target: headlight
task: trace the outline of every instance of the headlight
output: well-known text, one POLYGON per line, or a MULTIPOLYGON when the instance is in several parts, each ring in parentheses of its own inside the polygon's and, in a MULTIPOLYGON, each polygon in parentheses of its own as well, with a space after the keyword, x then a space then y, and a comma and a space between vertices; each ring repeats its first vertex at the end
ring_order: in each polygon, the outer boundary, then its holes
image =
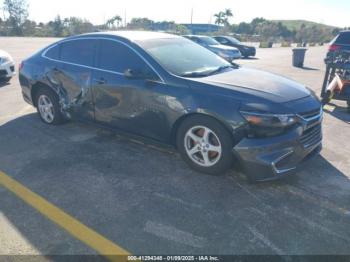
POLYGON ((284 131, 298 122, 298 117, 293 114, 264 114, 260 113, 250 112, 241 111, 242 116, 246 119, 249 124, 251 128, 250 131, 251 131, 250 136, 259 137, 273 136, 278 135, 284 132, 284 131))
POLYGON ((5 63, 11 60, 7 57, 1 57, 0 60, 0 64, 5 63))

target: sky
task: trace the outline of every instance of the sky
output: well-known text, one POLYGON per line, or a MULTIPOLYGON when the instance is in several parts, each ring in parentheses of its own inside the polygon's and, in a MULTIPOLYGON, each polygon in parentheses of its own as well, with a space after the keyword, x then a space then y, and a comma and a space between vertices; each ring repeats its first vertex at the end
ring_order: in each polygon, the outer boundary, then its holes
POLYGON ((226 8, 230 8, 233 12, 234 16, 230 23, 249 22, 256 17, 263 17, 267 19, 301 19, 328 24, 333 26, 346 27, 350 26, 350 0, 259 0, 169 0, 100 0, 96 1, 80 0, 28 0, 30 19, 40 22, 47 22, 53 19, 57 15, 64 17, 76 16, 88 19, 95 24, 102 24, 109 18, 115 15, 119 15, 124 19, 126 13, 126 20, 129 21, 133 17, 145 17, 157 21, 174 21, 178 23, 190 23, 191 17, 191 10, 193 7, 193 23, 214 23, 213 15, 218 12, 226 8))

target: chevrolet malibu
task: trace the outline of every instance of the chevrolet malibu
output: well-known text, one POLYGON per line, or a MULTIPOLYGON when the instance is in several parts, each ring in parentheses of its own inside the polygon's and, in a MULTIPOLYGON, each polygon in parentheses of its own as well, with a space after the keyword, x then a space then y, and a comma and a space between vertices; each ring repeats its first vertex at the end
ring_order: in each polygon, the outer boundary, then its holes
POLYGON ((90 122, 118 130, 124 133, 175 146, 189 166, 200 172, 211 174, 220 174, 237 165, 243 168, 248 177, 255 181, 264 181, 295 173, 302 163, 321 150, 322 133, 321 129, 322 113, 320 102, 309 89, 291 80, 265 72, 233 65, 206 49, 185 38, 164 33, 123 31, 123 32, 94 33, 71 37, 50 45, 21 63, 19 75, 23 96, 26 101, 36 107, 40 118, 46 124, 57 125, 71 119, 90 122))

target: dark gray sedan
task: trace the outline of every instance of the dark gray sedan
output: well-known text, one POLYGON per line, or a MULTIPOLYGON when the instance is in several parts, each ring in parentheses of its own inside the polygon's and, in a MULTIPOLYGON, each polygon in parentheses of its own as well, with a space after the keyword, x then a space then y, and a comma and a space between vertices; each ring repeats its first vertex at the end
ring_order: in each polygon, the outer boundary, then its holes
POLYGON ((22 62, 20 66, 19 77, 23 96, 26 101, 36 107, 40 118, 46 124, 57 125, 72 119, 94 123, 145 139, 170 144, 176 147, 186 162, 197 171, 213 174, 223 173, 233 165, 241 165, 249 178, 256 180, 276 179, 284 175, 295 173, 300 164, 321 150, 322 133, 321 129, 322 115, 321 104, 311 91, 302 85, 285 78, 262 71, 239 67, 229 63, 212 52, 185 38, 167 34, 148 32, 123 32, 95 33, 71 37, 50 45, 22 62))

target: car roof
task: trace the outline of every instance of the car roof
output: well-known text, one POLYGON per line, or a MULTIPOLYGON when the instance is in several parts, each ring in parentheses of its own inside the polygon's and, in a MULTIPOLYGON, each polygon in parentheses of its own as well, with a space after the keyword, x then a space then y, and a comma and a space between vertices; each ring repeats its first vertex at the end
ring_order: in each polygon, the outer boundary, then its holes
POLYGON ((184 37, 190 37, 205 38, 209 38, 207 37, 211 38, 213 37, 202 35, 184 35, 184 37))
POLYGON ((134 41, 150 40, 155 39, 163 39, 176 38, 180 38, 182 37, 175 35, 166 33, 147 31, 107 31, 105 32, 98 32, 85 34, 77 36, 78 37, 91 36, 115 36, 123 38, 133 42, 134 41))

